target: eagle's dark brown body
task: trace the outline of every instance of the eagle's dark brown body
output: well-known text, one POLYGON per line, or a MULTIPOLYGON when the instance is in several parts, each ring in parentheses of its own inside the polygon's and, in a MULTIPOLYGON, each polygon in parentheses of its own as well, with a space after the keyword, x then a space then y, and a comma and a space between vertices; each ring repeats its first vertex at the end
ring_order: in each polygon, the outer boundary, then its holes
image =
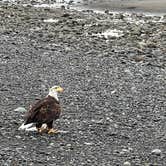
POLYGON ((53 120, 55 120, 59 118, 61 112, 61 108, 59 102, 55 98, 48 95, 47 97, 41 100, 40 100, 31 107, 27 114, 25 118, 25 125, 31 123, 35 123, 37 128, 40 128, 45 122, 47 125, 47 127, 51 129, 53 124, 53 120))

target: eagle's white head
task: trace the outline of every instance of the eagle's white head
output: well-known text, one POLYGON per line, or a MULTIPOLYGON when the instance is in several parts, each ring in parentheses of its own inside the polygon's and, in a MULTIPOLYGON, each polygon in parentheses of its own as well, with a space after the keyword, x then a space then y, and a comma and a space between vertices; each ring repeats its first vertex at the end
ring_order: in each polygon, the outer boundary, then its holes
POLYGON ((64 91, 62 87, 58 86, 53 86, 53 87, 49 89, 49 94, 48 95, 53 97, 57 100, 59 100, 57 94, 60 93, 64 91))

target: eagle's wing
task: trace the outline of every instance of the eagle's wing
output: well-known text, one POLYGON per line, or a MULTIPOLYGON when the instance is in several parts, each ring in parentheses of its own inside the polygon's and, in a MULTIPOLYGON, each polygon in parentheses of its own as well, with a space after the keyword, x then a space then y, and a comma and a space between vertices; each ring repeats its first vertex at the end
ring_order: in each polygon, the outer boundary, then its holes
POLYGON ((41 111, 42 111, 42 112, 47 110, 47 108, 50 103, 51 102, 47 99, 49 98, 46 98, 42 99, 35 103, 34 105, 30 106, 30 108, 25 117, 25 122, 26 120, 25 124, 31 123, 31 122, 37 114, 41 111))

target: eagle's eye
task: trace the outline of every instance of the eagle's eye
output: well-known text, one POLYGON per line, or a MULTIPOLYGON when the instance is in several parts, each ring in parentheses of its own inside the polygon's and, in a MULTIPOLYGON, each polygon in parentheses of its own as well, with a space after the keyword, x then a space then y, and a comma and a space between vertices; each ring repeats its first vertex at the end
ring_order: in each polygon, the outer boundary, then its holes
POLYGON ((59 87, 61 86, 57 86, 53 88, 55 91, 59 92, 63 92, 63 88, 59 87))

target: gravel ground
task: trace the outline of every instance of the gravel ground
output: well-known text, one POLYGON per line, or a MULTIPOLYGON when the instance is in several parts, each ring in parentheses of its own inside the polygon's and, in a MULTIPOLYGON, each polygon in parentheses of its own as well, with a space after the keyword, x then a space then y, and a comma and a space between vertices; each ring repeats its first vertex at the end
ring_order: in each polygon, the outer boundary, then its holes
POLYGON ((104 14, 91 11, 82 11, 48 8, 36 8, 31 5, 26 6, 1 3, 0 10, 0 106, 0 124, 1 128, 0 135, 0 161, 2 166, 9 165, 15 166, 19 165, 50 166, 111 166, 155 166, 164 166, 166 162, 166 57, 166 16, 147 16, 135 14, 125 14, 121 13, 113 14, 108 11, 104 14), (63 112, 61 118, 54 123, 57 128, 68 132, 55 135, 39 134, 35 132, 18 131, 18 127, 23 123, 23 112, 13 111, 20 106, 27 108, 37 98, 44 97, 47 93, 49 87, 56 84, 64 87, 65 91, 60 97, 61 102, 63 106, 63 112))

